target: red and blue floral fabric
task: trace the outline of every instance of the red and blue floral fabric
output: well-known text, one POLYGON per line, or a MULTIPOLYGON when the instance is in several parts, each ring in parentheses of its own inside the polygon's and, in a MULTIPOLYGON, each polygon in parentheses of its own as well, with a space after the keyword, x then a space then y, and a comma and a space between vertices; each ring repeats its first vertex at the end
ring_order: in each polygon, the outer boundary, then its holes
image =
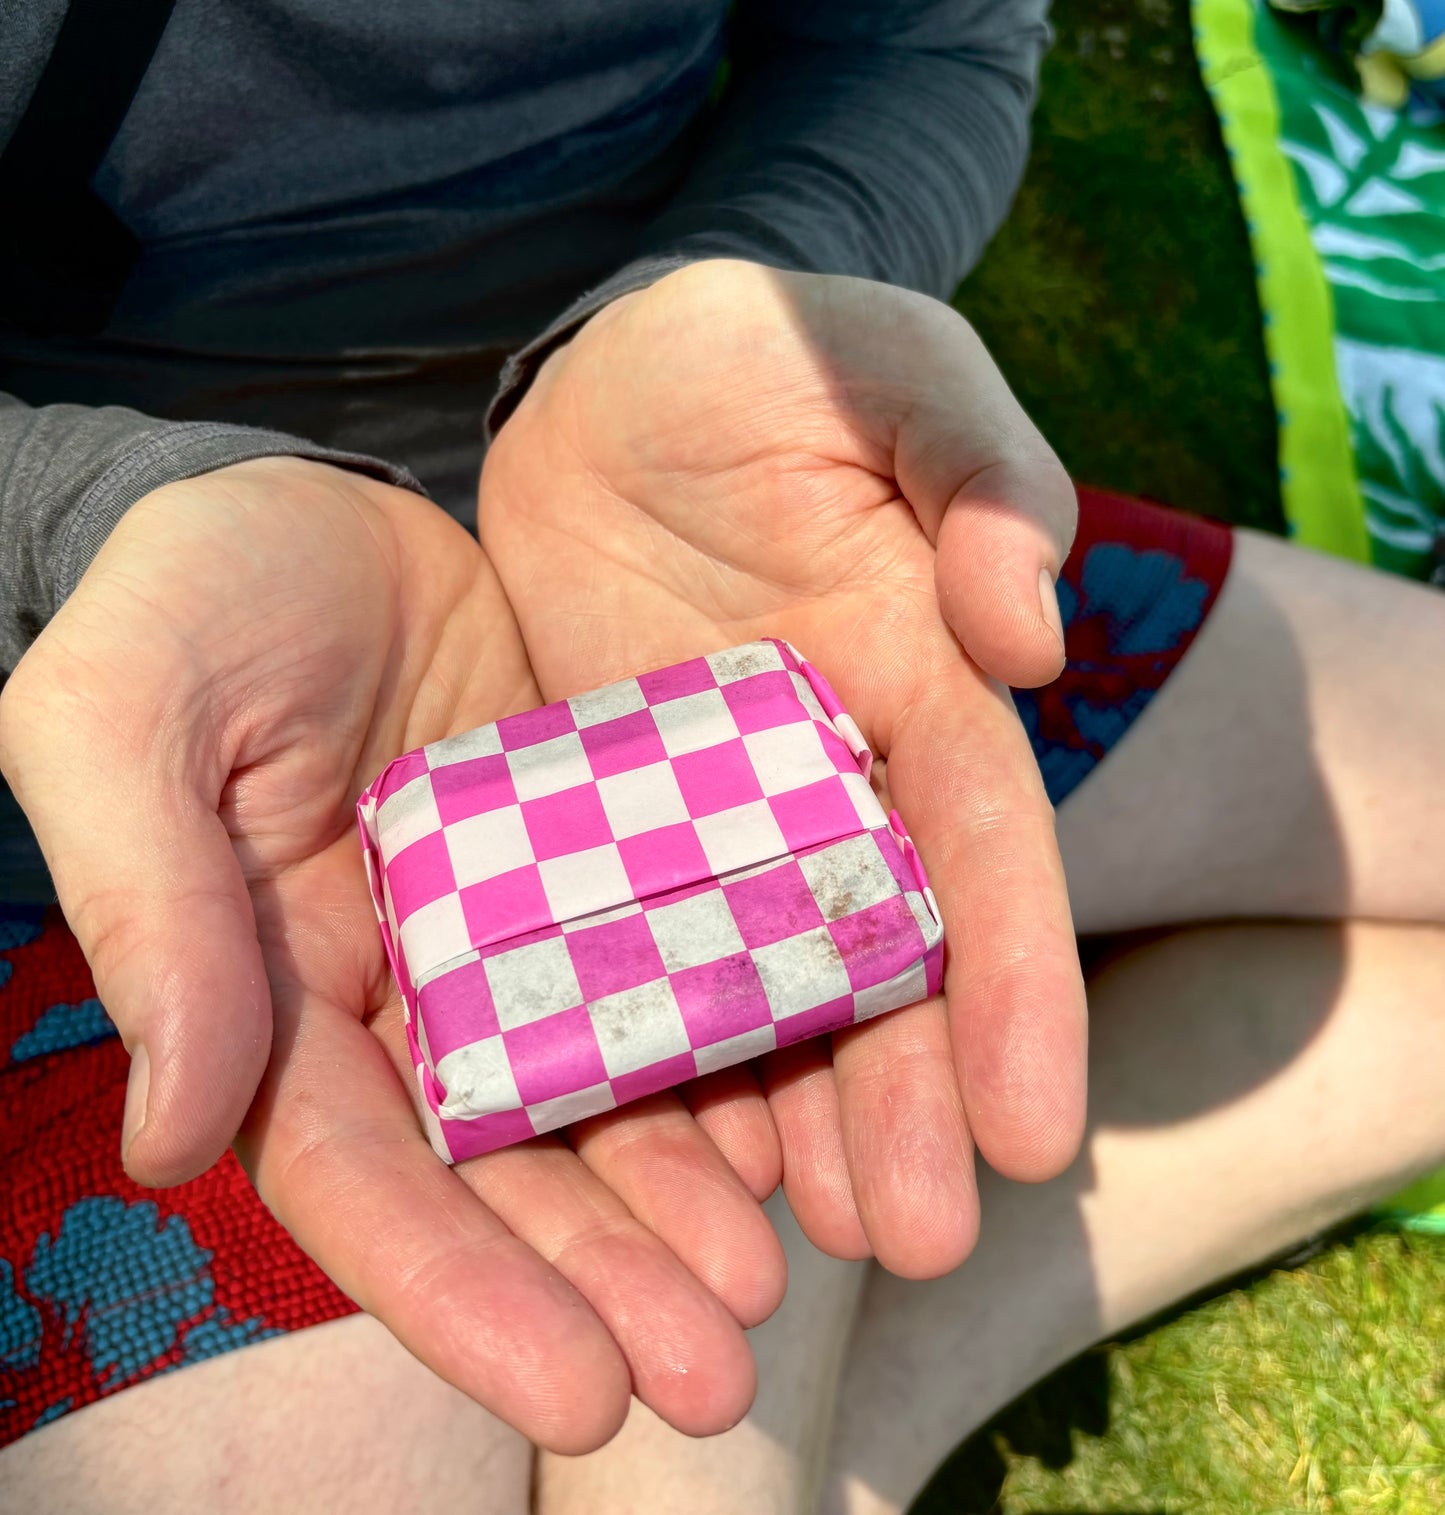
POLYGON ((1051 801, 1057 806, 1087 777, 1137 720, 1187 652, 1214 605, 1226 577, 1232 553, 1233 531, 1217 523, 1119 496, 1081 488, 1078 533, 1057 585, 1067 653, 1066 667, 1057 680, 1040 690, 1014 691, 1015 703, 1032 745, 1051 801))
POLYGON ((89 968, 57 909, 0 904, 0 1446, 74 1409, 167 1370, 350 1312, 357 1308, 307 1259, 264 1208, 232 1154, 199 1180, 164 1191, 144 1190, 126 1178, 118 1157, 128 1058, 95 993, 89 968))

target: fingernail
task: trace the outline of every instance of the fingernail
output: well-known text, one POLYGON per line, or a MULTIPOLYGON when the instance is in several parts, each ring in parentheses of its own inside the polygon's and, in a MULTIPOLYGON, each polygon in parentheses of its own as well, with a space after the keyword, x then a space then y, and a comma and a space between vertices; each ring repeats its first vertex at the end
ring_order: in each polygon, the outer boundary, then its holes
POLYGON ((122 1155, 123 1159, 144 1126, 146 1115, 150 1075, 149 1057, 144 1042, 137 1042, 132 1053, 123 1120, 122 1141, 122 1155))
POLYGON ((1064 647, 1064 631, 1054 579, 1046 567, 1040 571, 1039 590, 1041 614, 1057 638, 1061 651, 1064 647))

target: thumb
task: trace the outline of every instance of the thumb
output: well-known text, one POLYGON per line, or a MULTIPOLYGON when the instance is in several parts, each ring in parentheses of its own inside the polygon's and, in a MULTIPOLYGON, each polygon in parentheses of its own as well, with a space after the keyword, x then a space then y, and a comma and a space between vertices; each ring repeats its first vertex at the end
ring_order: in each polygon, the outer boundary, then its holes
POLYGON ((935 578, 940 607, 945 619, 974 662, 989 675, 1013 687, 1035 687, 1057 678, 1065 661, 1064 633, 1055 584, 1074 531, 1077 509, 1074 486, 1050 451, 1042 445, 1039 451, 1024 448, 965 476, 953 491, 940 521, 936 541, 935 578))
POLYGON ((94 674, 78 674, 74 661, 51 654, 42 638, 20 663, 0 696, 0 765, 34 829, 56 884, 59 902, 93 970, 98 994, 132 1058, 122 1138, 124 1166, 136 1182, 158 1186, 179 1183, 207 1169, 224 1153, 248 1109, 270 1052, 271 1001, 249 896, 227 831, 182 754, 189 743, 169 737, 157 713, 116 679, 96 690, 94 674))
POLYGON ((1013 396, 991 357, 967 323, 955 316, 933 348, 928 394, 918 397, 899 421, 895 460, 897 480, 936 551, 936 585, 942 615, 973 661, 989 675, 1015 687, 1034 687, 1056 678, 1064 663, 1063 633, 1054 584, 1073 538, 1078 510, 1073 485, 1058 459, 1013 396))

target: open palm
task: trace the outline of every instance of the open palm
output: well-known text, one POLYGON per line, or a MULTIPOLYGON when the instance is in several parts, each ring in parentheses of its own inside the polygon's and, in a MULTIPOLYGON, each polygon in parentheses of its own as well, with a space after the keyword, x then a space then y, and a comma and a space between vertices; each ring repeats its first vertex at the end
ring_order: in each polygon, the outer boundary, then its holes
POLYGON ((994 1167, 1020 1178, 1048 1177, 1071 1158, 1083 1122, 1083 995, 1049 805, 1007 693, 980 669, 1020 682, 1041 682, 1057 673, 1063 650, 1040 597, 1040 573, 1056 570, 1072 527, 1072 489, 964 324, 937 302, 864 281, 777 274, 748 264, 700 263, 610 306, 549 360, 493 445, 481 481, 479 528, 518 617, 532 667, 547 699, 764 634, 785 636, 826 673, 886 766, 887 782, 933 877, 951 944, 946 997, 835 1037, 833 1074, 822 1050, 779 1052, 762 1073, 782 1140, 788 1196, 810 1236, 836 1253, 873 1252, 899 1272, 928 1274, 954 1267, 970 1247, 976 1221, 970 1131, 994 1167))
MULTIPOLYGON (((718 1431, 741 1415, 752 1392, 752 1367, 741 1329, 770 1313, 783 1288, 782 1256, 755 1200, 676 1098, 651 1099, 594 1126, 582 1152, 545 1138, 447 1170, 431 1154, 416 1117, 402 1019, 364 882, 353 809, 357 793, 396 752, 539 702, 514 623, 481 549, 437 508, 401 490, 318 464, 267 458, 154 491, 128 513, 62 610, 21 662, 0 699, 0 762, 40 836, 64 908, 134 1061, 125 1158, 133 1177, 174 1183, 208 1166, 234 1137, 263 1198, 317 1262, 428 1364, 543 1445, 576 1452, 600 1444, 621 1424, 632 1390, 683 1430, 718 1431)), ((775 1141, 761 1101, 717 1119, 730 1134, 735 1166, 766 1172, 775 1141)))

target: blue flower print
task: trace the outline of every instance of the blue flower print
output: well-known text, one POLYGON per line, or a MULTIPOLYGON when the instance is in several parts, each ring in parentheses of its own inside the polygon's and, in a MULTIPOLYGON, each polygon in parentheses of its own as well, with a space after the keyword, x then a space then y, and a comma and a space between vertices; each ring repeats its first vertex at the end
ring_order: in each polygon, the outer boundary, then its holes
POLYGON ((48 1007, 30 1030, 22 1034, 11 1047, 11 1060, 17 1063, 38 1057, 94 1044, 118 1034, 98 998, 88 998, 76 1004, 60 1003, 48 1007))
POLYGON ((1203 620, 1211 591, 1207 581, 1187 575, 1182 558, 1158 549, 1138 550, 1122 542, 1099 542, 1088 548, 1076 573, 1073 566, 1057 585, 1061 617, 1066 631, 1069 661, 1057 681, 1039 691, 1014 691, 1015 704, 1035 754, 1050 799, 1056 806, 1083 781, 1145 709, 1177 660, 1177 651, 1203 620))
POLYGON ((256 1320, 234 1321, 229 1312, 215 1307, 210 1252, 195 1242, 185 1219, 175 1214, 162 1221, 155 1203, 143 1201, 129 1205, 116 1196, 95 1196, 78 1201, 66 1211, 59 1234, 40 1236, 24 1280, 30 1297, 60 1310, 67 1328, 83 1327, 92 1368, 105 1383, 118 1385, 156 1365, 180 1343, 183 1361, 195 1361, 235 1343, 238 1331, 247 1342, 277 1333, 256 1320))
POLYGON ((1086 554, 1079 583, 1088 615, 1105 615, 1110 621, 1110 653, 1123 657, 1170 651, 1201 624, 1210 588, 1203 580, 1185 577, 1183 562, 1176 555, 1157 549, 1138 551, 1122 543, 1099 543, 1086 554))
POLYGON ((15 1274, 9 1261, 0 1258, 0 1365, 7 1369, 24 1369, 33 1366, 38 1356, 42 1339, 42 1320, 36 1308, 22 1297, 16 1287, 15 1274))

